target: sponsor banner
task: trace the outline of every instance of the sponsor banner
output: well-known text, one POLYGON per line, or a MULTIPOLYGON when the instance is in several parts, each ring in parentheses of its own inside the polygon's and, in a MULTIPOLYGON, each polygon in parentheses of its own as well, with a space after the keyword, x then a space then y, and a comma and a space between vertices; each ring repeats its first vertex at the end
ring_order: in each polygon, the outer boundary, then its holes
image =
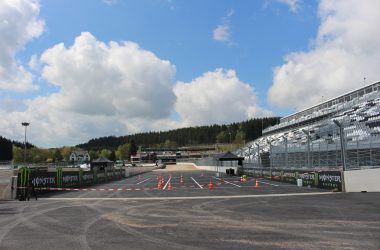
POLYGON ((268 177, 269 179, 270 174, 270 170, 262 170, 262 177, 268 177))
POLYGON ((62 175, 62 186, 65 187, 78 187, 79 185, 79 173, 77 172, 63 172, 62 175))
MULTIPOLYGON (((342 176, 340 171, 313 171, 295 170, 273 169, 272 172, 272 179, 275 180, 282 181, 288 183, 296 184, 298 178, 301 178, 304 186, 316 187, 323 189, 335 189, 341 191, 342 189, 342 176)), ((251 169, 250 171, 252 172, 254 177, 259 177, 266 178, 270 176, 270 171, 267 169, 251 169)))
POLYGON ((47 187, 52 188, 62 188, 77 187, 85 185, 90 185, 95 183, 98 181, 104 181, 107 179, 116 179, 120 177, 119 173, 123 173, 124 171, 117 170, 116 169, 114 173, 110 171, 107 174, 104 172, 97 173, 95 176, 93 172, 79 172, 75 171, 65 172, 59 169, 55 172, 34 171, 28 168, 24 168, 19 170, 17 187, 18 186, 23 194, 25 189, 28 185, 32 185, 36 188, 43 188, 47 187))
POLYGON ((103 181, 105 178, 105 172, 100 172, 98 173, 97 174, 97 180, 99 181, 103 181))
POLYGON ((30 175, 31 184, 35 187, 56 187, 57 183, 56 177, 55 173, 47 172, 31 172, 30 175))
POLYGON ((340 171, 320 171, 318 174, 318 186, 319 188, 328 189, 336 189, 340 191, 342 191, 342 176, 340 171))
POLYGON ((282 173, 282 181, 288 183, 296 184, 297 176, 298 175, 297 171, 293 170, 284 170, 282 173))
POLYGON ((304 186, 306 186, 317 187, 318 183, 317 179, 318 177, 318 173, 316 172, 300 172, 299 174, 299 178, 301 178, 304 186))
POLYGON ((83 173, 82 176, 82 182, 85 186, 86 185, 94 183, 94 177, 93 173, 89 172, 90 173, 83 173))
POLYGON ((278 170, 272 170, 272 179, 275 180, 281 181, 282 173, 282 171, 278 170))

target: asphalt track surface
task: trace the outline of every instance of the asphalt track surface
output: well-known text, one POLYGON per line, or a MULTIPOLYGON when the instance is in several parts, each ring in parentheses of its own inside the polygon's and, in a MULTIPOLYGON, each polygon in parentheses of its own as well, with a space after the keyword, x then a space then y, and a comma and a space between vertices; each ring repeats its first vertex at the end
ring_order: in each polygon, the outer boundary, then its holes
POLYGON ((226 177, 224 185, 217 179, 214 173, 203 171, 154 172, 92 187, 96 190, 66 191, 58 191, 43 195, 36 201, 0 201, 0 249, 380 249, 380 193, 332 193, 317 189, 302 187, 264 180, 259 180, 259 188, 255 188, 256 180, 250 180, 242 184, 237 177, 226 177), (163 189, 157 190, 157 176, 162 174, 164 181, 163 189), (211 179, 216 186, 211 190, 207 187, 211 179), (173 190, 168 190, 170 174, 173 190))

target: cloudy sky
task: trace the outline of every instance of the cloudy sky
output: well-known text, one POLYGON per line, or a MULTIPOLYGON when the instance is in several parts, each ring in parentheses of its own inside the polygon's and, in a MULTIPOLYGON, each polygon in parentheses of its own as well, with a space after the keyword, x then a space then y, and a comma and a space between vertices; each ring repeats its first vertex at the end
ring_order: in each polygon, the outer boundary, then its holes
POLYGON ((24 132, 21 122, 26 121, 32 123, 28 129, 28 140, 39 147, 54 147, 79 144, 95 137, 112 135, 116 136, 154 130, 165 130, 188 126, 236 122, 256 117, 276 115, 286 115, 329 98, 380 80, 380 13, 380 0, 341 0, 327 1, 285 0, 240 1, 230 0, 0 0, 0 136, 22 141, 24 132))

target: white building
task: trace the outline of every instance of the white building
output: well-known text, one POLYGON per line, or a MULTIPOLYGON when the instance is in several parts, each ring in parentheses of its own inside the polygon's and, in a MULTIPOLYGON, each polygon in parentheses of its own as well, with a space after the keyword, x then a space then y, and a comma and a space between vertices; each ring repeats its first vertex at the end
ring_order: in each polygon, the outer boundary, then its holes
POLYGON ((89 151, 83 150, 76 150, 72 152, 70 156, 70 161, 79 162, 89 162, 90 160, 90 156, 88 152, 89 151))

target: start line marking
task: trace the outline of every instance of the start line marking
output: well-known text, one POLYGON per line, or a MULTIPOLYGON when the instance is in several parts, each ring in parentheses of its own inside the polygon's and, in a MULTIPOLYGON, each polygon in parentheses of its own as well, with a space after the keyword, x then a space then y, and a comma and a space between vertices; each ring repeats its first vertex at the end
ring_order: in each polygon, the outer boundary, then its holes
POLYGON ((119 198, 115 197, 101 198, 88 198, 84 197, 80 198, 72 197, 74 198, 63 198, 65 197, 57 198, 59 197, 53 198, 39 198, 39 200, 56 200, 79 201, 87 200, 90 201, 94 200, 99 201, 99 200, 110 201, 117 201, 117 200, 121 201, 126 200, 124 201, 133 200, 146 200, 150 201, 155 200, 186 200, 209 199, 226 199, 249 198, 255 198, 274 197, 278 197, 301 196, 308 196, 321 195, 338 194, 338 192, 317 192, 313 193, 297 193, 277 194, 273 194, 251 195, 247 195, 225 196, 206 196, 184 197, 139 197, 119 198))

